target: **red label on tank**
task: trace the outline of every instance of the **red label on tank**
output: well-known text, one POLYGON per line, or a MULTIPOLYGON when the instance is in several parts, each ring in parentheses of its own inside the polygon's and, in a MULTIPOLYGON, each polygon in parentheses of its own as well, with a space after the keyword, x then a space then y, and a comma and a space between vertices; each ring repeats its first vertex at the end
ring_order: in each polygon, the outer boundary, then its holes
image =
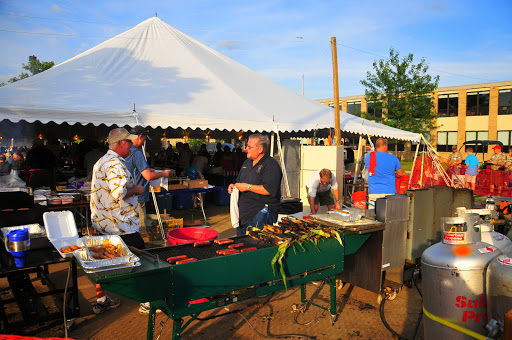
POLYGON ((485 296, 481 295, 476 297, 470 298, 463 296, 457 296, 456 299, 455 307, 459 308, 464 309, 461 321, 464 323, 469 322, 487 322, 487 314, 485 309, 487 306, 487 302, 485 296))
POLYGON ((464 244, 465 242, 465 233, 461 232, 444 232, 444 239, 445 243, 460 244, 464 244))

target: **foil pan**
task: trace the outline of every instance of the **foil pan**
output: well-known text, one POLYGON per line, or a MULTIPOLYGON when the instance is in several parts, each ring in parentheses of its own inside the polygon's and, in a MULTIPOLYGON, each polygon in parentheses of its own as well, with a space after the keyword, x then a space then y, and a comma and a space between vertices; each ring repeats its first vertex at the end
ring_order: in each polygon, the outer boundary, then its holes
POLYGON ((121 262, 120 258, 109 259, 109 263, 101 262, 106 260, 89 260, 88 253, 85 248, 74 252, 73 253, 83 270, 87 273, 96 273, 120 269, 129 269, 133 267, 140 266, 140 259, 135 255, 130 258, 129 262, 121 262))
POLYGON ((46 232, 45 228, 38 224, 27 224, 29 225, 24 225, 9 227, 4 227, 0 230, 2 230, 3 240, 11 231, 16 230, 25 229, 27 228, 31 237, 38 237, 42 236, 46 237, 46 232))
POLYGON ((100 236, 86 236, 82 238, 86 246, 86 249, 75 252, 75 256, 84 269, 93 270, 99 270, 100 268, 131 264, 132 264, 141 260, 131 252, 120 236, 114 235, 104 235, 100 236), (90 250, 89 247, 101 246, 105 241, 114 246, 120 246, 119 252, 121 256, 113 258, 103 259, 94 259, 90 250))
MULTIPOLYGON (((329 219, 334 219, 334 221, 339 222, 339 221, 346 222, 352 222, 360 220, 363 217, 364 213, 362 212, 349 209, 335 209, 337 210, 332 210, 327 212, 327 215, 329 219)), ((325 215, 323 215, 321 219, 325 219, 325 215)))
POLYGON ((24 225, 8 227, 1 228, 2 232, 0 234, 0 238, 4 243, 6 237, 11 231, 16 230, 23 229, 27 228, 29 232, 30 238, 30 249, 39 249, 51 247, 51 245, 47 237, 46 231, 44 227, 38 224, 27 224, 29 225, 24 225))

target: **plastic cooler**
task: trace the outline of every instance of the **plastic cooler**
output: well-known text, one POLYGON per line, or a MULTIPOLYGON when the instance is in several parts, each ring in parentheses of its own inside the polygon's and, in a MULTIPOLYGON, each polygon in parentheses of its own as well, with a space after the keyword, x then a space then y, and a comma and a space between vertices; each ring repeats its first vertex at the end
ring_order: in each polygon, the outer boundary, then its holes
POLYGON ((200 227, 190 227, 186 228, 182 228, 170 230, 167 234, 167 236, 170 245, 174 245, 192 243, 200 241, 207 241, 216 239, 218 236, 218 232, 214 230, 206 228, 200 227))

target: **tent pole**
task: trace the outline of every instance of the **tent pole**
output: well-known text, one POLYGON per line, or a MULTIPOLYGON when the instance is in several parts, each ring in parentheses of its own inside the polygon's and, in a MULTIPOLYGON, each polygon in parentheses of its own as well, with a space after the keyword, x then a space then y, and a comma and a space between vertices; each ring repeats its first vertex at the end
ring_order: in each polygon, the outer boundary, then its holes
POLYGON ((284 160, 284 156, 281 145, 279 131, 278 133, 277 127, 275 133, 276 133, 278 150, 280 157, 282 170, 283 172, 283 177, 285 184, 285 190, 286 196, 290 196, 290 191, 289 184, 287 176, 285 164, 284 160))
POLYGON ((334 101, 335 128, 336 134, 336 141, 335 146, 341 146, 340 116, 339 101, 339 88, 338 73, 337 50, 336 37, 331 37, 332 60, 333 70, 333 79, 334 101))
POLYGON ((274 152, 274 145, 275 133, 273 132, 271 132, 270 149, 270 156, 272 156, 273 158, 274 152))
POLYGON ((414 171, 415 163, 417 158, 419 147, 421 143, 421 140, 420 140, 417 145, 416 152, 415 150, 415 155, 413 161, 411 172, 410 179, 409 177, 408 189, 411 189, 412 176, 414 171))
POLYGON ((357 182, 358 177, 360 169, 360 164, 362 156, 362 143, 363 139, 361 135, 359 135, 358 149, 357 154, 357 161, 353 179, 352 194, 352 196, 355 190, 355 185, 357 182))

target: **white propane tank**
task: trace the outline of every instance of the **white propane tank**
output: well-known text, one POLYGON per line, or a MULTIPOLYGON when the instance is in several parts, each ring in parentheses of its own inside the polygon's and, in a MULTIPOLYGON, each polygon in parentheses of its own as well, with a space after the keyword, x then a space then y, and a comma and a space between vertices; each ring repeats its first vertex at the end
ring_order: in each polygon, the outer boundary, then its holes
POLYGON ((505 314, 512 309, 512 252, 500 255, 490 263, 486 271, 487 303, 488 314, 491 319, 497 322, 490 322, 486 327, 489 331, 488 336, 494 338, 503 333, 505 314))
POLYGON ((490 244, 498 248, 504 253, 512 252, 512 242, 510 238, 498 232, 494 231, 494 226, 488 221, 481 221, 477 226, 481 228, 481 241, 490 244))
POLYGON ((484 335, 485 331, 484 327, 487 323, 487 310, 486 293, 484 287, 486 266, 497 256, 502 254, 498 248, 482 242, 480 228, 474 226, 480 221, 480 216, 476 214, 464 214, 459 217, 449 217, 441 219, 443 235, 443 241, 432 246, 425 250, 421 259, 421 266, 423 289, 423 299, 425 315, 424 324, 424 337, 428 340, 451 339, 473 339, 471 336, 447 326, 446 323, 455 324, 471 331, 484 335))

